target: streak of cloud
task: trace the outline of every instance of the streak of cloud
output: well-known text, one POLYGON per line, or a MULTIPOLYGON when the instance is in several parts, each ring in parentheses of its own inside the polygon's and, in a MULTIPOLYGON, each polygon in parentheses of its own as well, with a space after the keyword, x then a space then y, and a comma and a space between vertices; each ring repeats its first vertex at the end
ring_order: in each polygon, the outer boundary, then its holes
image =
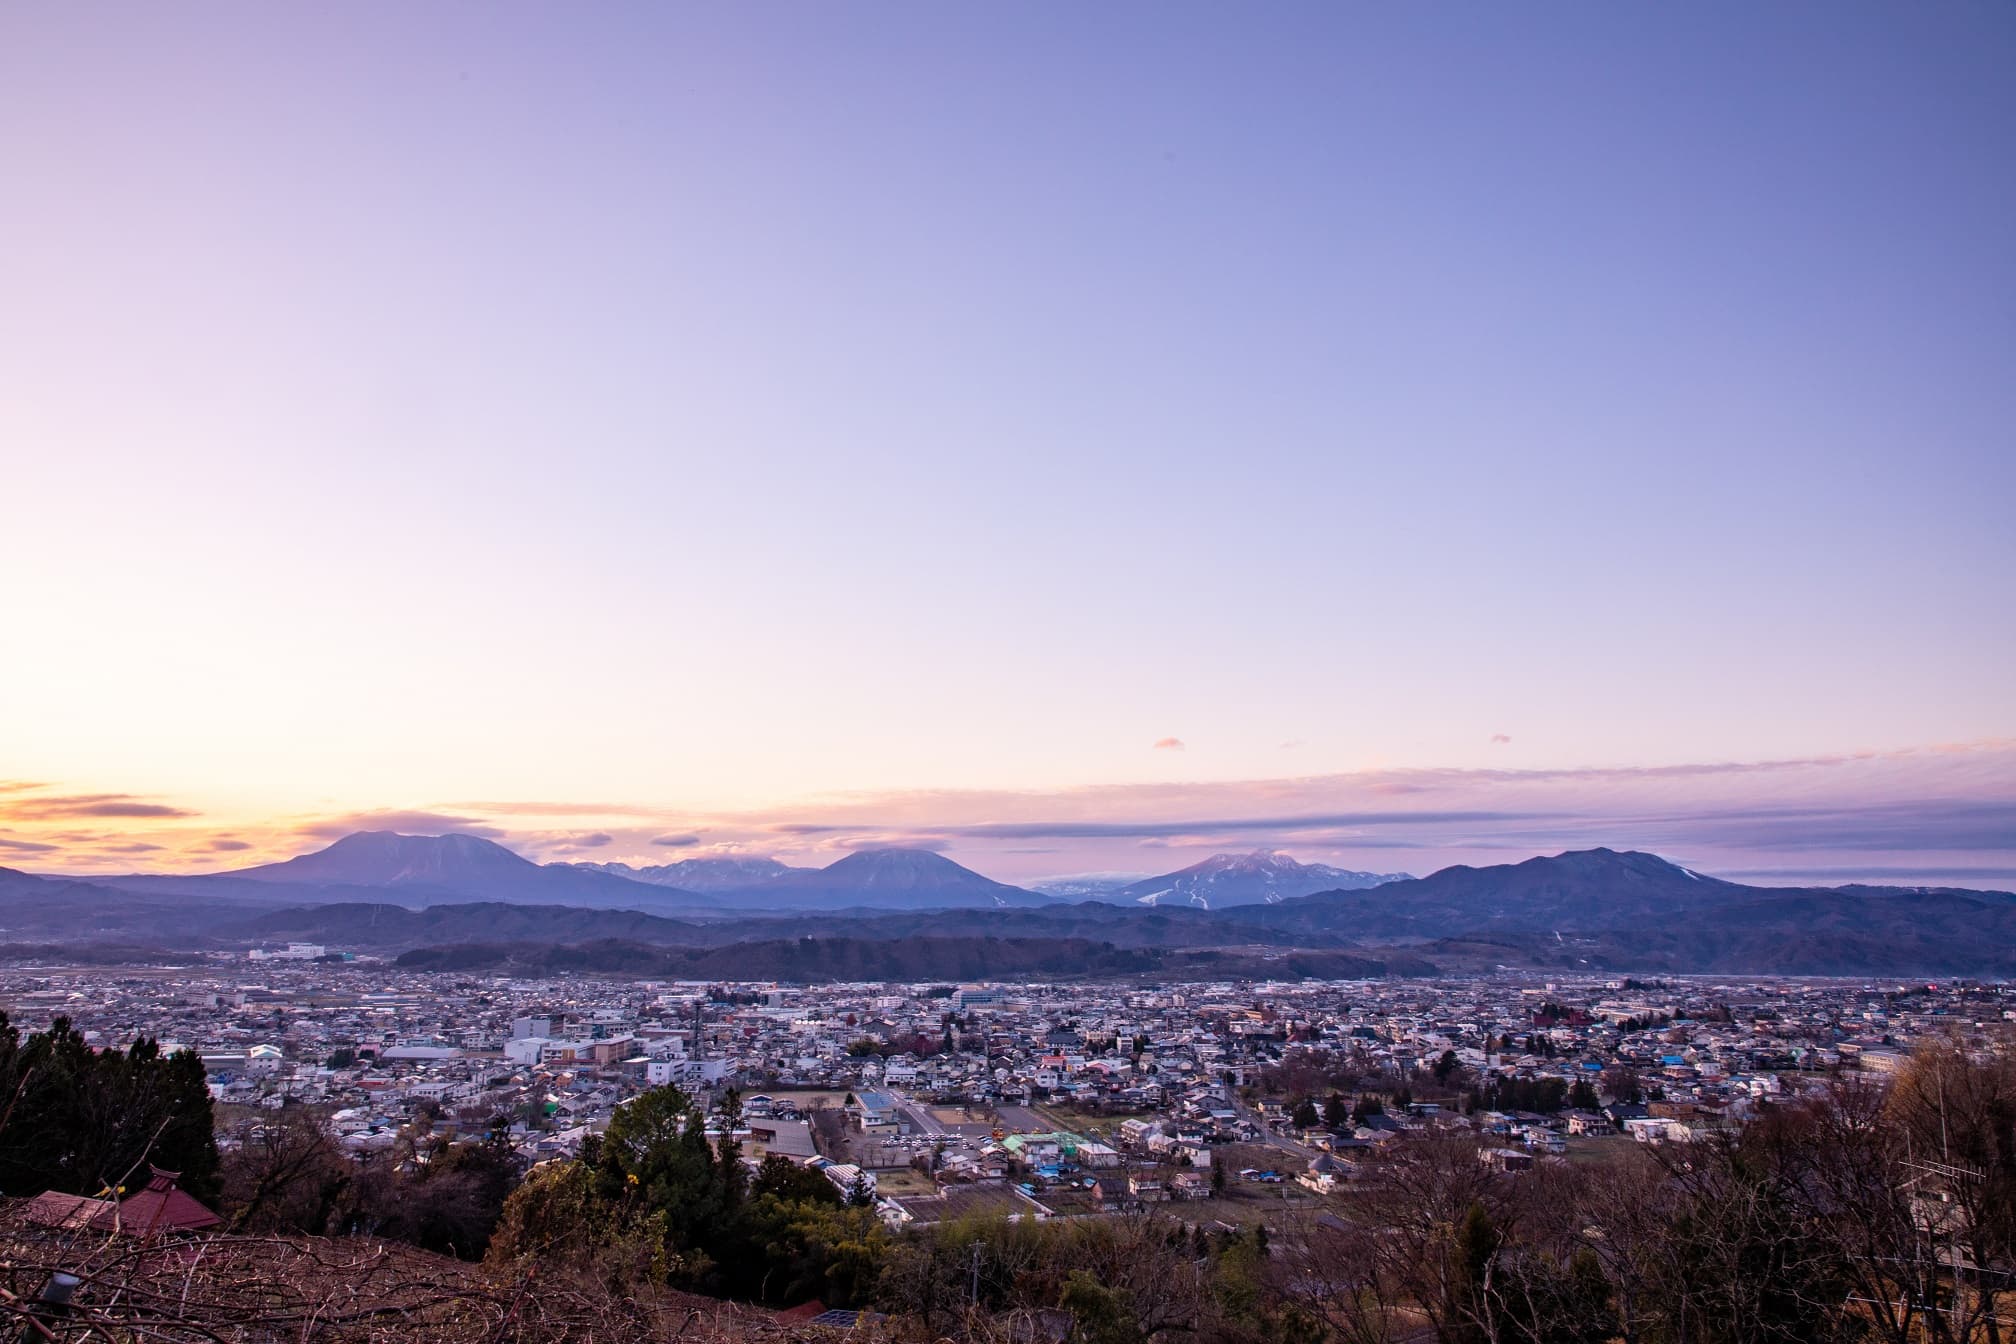
POLYGON ((26 840, 7 836, 0 836, 0 849, 21 853, 44 853, 56 851, 60 846, 51 843, 26 840))
POLYGON ((504 816, 543 817, 619 817, 648 818, 676 815, 666 809, 631 803, 522 800, 438 803, 443 811, 464 812, 504 816))
POLYGON ((1729 879, 1764 880, 1797 878, 1833 882, 1924 881, 1993 879, 2016 882, 2016 863, 2002 865, 1916 866, 1872 865, 1866 866, 1772 867, 1728 869, 1719 870, 1715 875, 1729 879))
POLYGON ((292 829, 298 835, 312 838, 332 840, 360 831, 392 831, 404 834, 433 835, 460 833, 495 839, 502 838, 505 832, 481 818, 429 811, 388 810, 356 812, 298 822, 292 829))
POLYGON ((988 823, 936 829, 937 833, 969 839, 1071 839, 1203 836, 1259 832, 1290 834, 1307 830, 1349 827, 1437 825, 1553 819, 1552 814, 1480 811, 1367 811, 1360 812, 1150 821, 1043 821, 988 823))
POLYGON ((172 805, 148 801, 134 795, 119 793, 97 793, 93 794, 14 797, 0 803, 0 817, 21 821, 87 818, 122 819, 171 819, 197 816, 196 812, 172 805))

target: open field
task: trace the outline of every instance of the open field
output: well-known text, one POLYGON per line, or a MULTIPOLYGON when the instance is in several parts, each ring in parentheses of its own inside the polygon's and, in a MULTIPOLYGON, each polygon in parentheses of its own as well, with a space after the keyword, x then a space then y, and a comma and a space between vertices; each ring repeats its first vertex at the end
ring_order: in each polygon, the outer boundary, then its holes
POLYGON ((1241 1169, 1250 1168, 1280 1172, 1286 1181, 1306 1170, 1306 1161, 1273 1145, 1262 1143, 1237 1143, 1221 1145, 1213 1149, 1213 1162, 1226 1168, 1228 1179, 1237 1184, 1237 1174, 1241 1169))
POLYGON ((1272 1231, 1318 1212, 1333 1202, 1336 1197, 1319 1196, 1290 1182, 1277 1186, 1262 1186, 1240 1183, 1235 1180, 1228 1184, 1224 1193, 1207 1199, 1188 1201, 1161 1206, 1166 1211, 1189 1222, 1220 1221, 1237 1225, 1265 1225, 1272 1231))
POLYGON ((904 1167, 876 1171, 877 1193, 886 1196, 912 1196, 931 1195, 937 1192, 935 1183, 930 1177, 912 1168, 904 1167))
POLYGON ((927 1108, 931 1118, 946 1126, 954 1126, 980 1124, 988 1121, 990 1112, 984 1108, 969 1108, 953 1106, 940 1107, 934 1106, 927 1108))
POLYGON ((1025 1108, 1052 1130, 1062 1130, 1088 1137, 1109 1138, 1118 1131, 1120 1124, 1129 1119, 1153 1119, 1162 1113, 1155 1111, 1084 1110, 1067 1104, 1045 1103, 1025 1108))
POLYGON ((776 1101, 792 1101, 802 1110, 819 1106, 842 1107, 848 1094, 845 1090, 818 1089, 769 1088, 750 1091, 747 1095, 765 1095, 776 1101))
POLYGON ((1567 1140, 1566 1160, 1577 1165, 1602 1165, 1614 1162, 1625 1156, 1642 1150, 1643 1146, 1635 1139, 1626 1135, 1588 1137, 1578 1136, 1567 1140))

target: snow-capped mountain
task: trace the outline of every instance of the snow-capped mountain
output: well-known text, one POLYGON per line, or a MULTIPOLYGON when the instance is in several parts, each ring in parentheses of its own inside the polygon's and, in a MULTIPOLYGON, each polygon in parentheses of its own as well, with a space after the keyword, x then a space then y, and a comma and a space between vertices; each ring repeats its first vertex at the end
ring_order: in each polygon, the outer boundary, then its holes
POLYGON ((1379 874, 1346 870, 1320 864, 1303 864, 1278 851, 1257 850, 1246 854, 1218 854, 1180 871, 1139 881, 1101 895, 1097 899, 1134 902, 1148 906, 1182 904, 1208 909, 1240 905, 1269 904, 1322 891, 1364 889, 1407 878, 1408 873, 1379 874))

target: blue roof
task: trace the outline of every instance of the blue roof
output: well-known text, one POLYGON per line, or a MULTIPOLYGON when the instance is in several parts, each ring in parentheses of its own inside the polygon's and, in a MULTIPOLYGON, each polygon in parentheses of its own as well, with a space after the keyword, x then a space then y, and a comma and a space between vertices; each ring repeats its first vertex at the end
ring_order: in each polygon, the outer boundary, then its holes
POLYGON ((865 1109, 893 1109, 895 1102, 890 1094, 878 1091, 863 1091, 856 1094, 857 1102, 865 1109))

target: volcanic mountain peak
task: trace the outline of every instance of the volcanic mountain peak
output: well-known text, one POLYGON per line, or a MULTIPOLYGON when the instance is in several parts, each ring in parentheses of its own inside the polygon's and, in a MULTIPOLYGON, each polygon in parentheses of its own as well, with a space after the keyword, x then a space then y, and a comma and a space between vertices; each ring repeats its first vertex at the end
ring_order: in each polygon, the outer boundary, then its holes
POLYGON ((610 874, 562 866, 542 866, 493 841, 463 833, 423 836, 378 831, 352 833, 317 851, 280 862, 194 880, 198 881, 279 884, 351 890, 368 889, 400 891, 407 894, 644 910, 715 906, 719 898, 665 886, 641 883, 610 874))
POLYGON ((900 888, 959 886, 1003 886, 933 851, 892 847, 859 850, 849 854, 819 872, 825 882, 859 885, 865 888, 900 888))
POLYGON ((520 877, 539 866, 497 843, 465 832, 422 837, 389 831, 362 831, 343 836, 323 849, 281 862, 237 871, 236 876, 282 882, 333 883, 372 886, 423 885, 454 885, 463 880, 504 875, 520 877))
POLYGON ((1599 847, 1530 858, 1519 863, 1480 868, 1459 865, 1441 870, 1424 881, 1457 882, 1467 880, 1468 875, 1481 875, 1520 886, 1598 883, 1637 888, 1696 883, 1718 886, 1733 885, 1692 871, 1650 852, 1599 847))
POLYGON ((1031 891, 992 880, 932 851, 910 848, 874 848, 854 851, 824 868, 795 870, 747 891, 744 898, 754 906, 773 901, 799 908, 807 903, 826 908, 888 904, 911 908, 959 906, 1048 905, 1050 900, 1031 891))
POLYGON ((1112 893, 1112 899, 1129 900, 1150 906, 1186 903, 1204 909, 1264 903, 1271 904, 1324 890, 1361 889, 1405 878, 1406 874, 1380 874, 1356 872, 1318 864, 1302 864, 1284 852, 1260 849, 1245 853, 1219 853, 1180 871, 1139 881, 1112 893))

